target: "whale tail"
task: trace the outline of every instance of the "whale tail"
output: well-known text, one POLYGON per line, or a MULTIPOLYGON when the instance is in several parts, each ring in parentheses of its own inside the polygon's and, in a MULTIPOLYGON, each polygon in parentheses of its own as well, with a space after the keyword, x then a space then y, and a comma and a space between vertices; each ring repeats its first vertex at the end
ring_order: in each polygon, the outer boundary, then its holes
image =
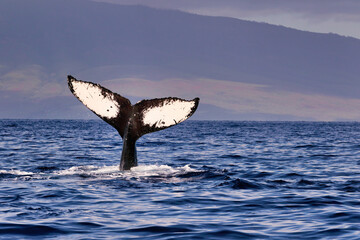
POLYGON ((188 100, 172 97, 162 98, 147 100, 143 100, 133 105, 128 99, 101 86, 101 85, 76 79, 69 75, 68 78, 68 84, 71 92, 88 108, 98 116, 117 130, 124 141, 123 149, 120 167, 121 170, 127 170, 137 165, 135 142, 139 138, 145 134, 168 128, 184 121, 194 114, 199 104, 199 98, 188 100))

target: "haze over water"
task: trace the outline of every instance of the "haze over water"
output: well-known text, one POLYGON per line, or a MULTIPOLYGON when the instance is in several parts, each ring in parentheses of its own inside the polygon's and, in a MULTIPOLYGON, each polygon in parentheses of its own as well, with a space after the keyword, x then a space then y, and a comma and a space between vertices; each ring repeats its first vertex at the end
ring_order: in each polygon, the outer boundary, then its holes
POLYGON ((188 121, 166 130, 144 136, 137 143, 139 166, 127 172, 120 172, 118 168, 122 146, 122 142, 116 131, 102 121, 64 120, 0 120, 0 239, 128 239, 132 238, 165 239, 357 239, 360 232, 360 180, 360 123, 322 122, 248 122, 188 121))

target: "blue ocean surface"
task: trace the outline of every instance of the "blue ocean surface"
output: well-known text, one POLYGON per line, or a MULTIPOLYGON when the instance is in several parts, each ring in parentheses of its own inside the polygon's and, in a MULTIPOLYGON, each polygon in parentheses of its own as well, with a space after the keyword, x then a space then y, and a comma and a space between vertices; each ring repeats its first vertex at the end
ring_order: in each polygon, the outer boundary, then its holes
POLYGON ((188 121, 168 129, 143 136, 137 143, 139 166, 123 172, 118 170, 123 141, 113 128, 100 120, 0 120, 0 239, 214 239, 360 239, 360 123, 294 122, 241 122, 219 121, 188 121))

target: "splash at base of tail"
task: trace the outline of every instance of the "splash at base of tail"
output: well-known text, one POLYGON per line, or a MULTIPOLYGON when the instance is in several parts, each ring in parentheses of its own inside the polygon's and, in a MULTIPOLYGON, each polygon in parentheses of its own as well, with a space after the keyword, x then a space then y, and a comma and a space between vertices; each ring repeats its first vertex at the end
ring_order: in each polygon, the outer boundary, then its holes
POLYGON ((128 170, 132 167, 137 166, 136 142, 142 135, 168 128, 184 121, 194 114, 199 104, 199 98, 188 100, 172 97, 147 100, 142 100, 134 105, 126 98, 105 88, 100 85, 89 82, 78 80, 69 75, 68 78, 68 84, 71 91, 83 104, 98 116, 117 130, 123 140, 123 147, 120 165, 120 170, 128 170))

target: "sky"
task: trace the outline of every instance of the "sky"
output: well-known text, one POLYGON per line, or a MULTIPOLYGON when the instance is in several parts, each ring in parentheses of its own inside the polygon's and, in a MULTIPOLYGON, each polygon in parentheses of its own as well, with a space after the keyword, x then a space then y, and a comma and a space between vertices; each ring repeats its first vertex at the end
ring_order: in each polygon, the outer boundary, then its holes
POLYGON ((97 1, 131 5, 138 4, 158 8, 171 9, 175 9, 203 15, 232 17, 241 19, 267 23, 289 27, 301 30, 324 33, 335 33, 344 36, 350 36, 360 39, 360 0, 264 0, 171 0, 95 0, 97 1))
MULTIPOLYGON (((199 109, 192 119, 227 120, 273 120, 360 121, 360 91, 360 83, 357 79, 359 64, 348 59, 358 59, 360 49, 359 40, 327 35, 323 40, 331 46, 322 48, 322 44, 312 42, 300 46, 309 49, 302 51, 290 44, 282 57, 292 60, 292 64, 269 64, 261 59, 265 56, 260 52, 250 49, 244 56, 255 63, 247 65, 255 68, 249 70, 237 65, 241 60, 232 48, 245 52, 236 41, 236 34, 243 35, 244 29, 238 32, 226 32, 231 36, 222 43, 223 36, 214 35, 210 27, 203 32, 204 25, 201 25, 199 36, 196 28, 189 30, 189 24, 179 25, 170 35, 159 34, 152 30, 145 40, 134 38, 136 42, 134 46, 127 43, 124 56, 118 57, 104 42, 101 35, 97 33, 109 22, 101 22, 109 9, 94 19, 89 6, 87 13, 74 15, 64 8, 70 16, 57 16, 41 14, 41 25, 26 16, 10 16, 11 24, 5 25, 0 21, 0 43, 14 51, 17 59, 24 57, 26 64, 0 56, 0 118, 97 118, 94 114, 87 109, 71 95, 66 83, 66 75, 71 74, 79 79, 96 82, 130 99, 133 103, 141 99, 174 96, 188 99, 201 98, 199 109), (192 38, 204 44, 194 45, 199 52, 186 52, 189 42, 192 38), (169 43, 167 37, 179 32, 186 32, 199 38, 180 36, 169 43), (134 66, 121 60, 132 56, 135 51, 134 66), (91 60, 104 53, 102 59, 110 59, 108 63, 91 60), (163 52, 167 49, 173 49, 173 45, 177 45, 180 52, 163 52), (202 66, 198 59, 205 56, 207 61, 202 66), (261 64, 264 74, 255 74, 261 64), (201 38, 200 34, 216 37, 207 39, 201 38), (13 34, 9 41, 5 33, 13 34), (67 38, 63 37, 70 32, 74 34, 67 38), (151 42, 151 39, 158 39, 160 43, 151 42), (306 58, 311 58, 311 63, 307 65, 306 58), (32 59, 45 59, 33 63, 32 59), (210 54, 200 52, 214 50, 210 54), (153 45, 154 49, 142 48, 153 45), (348 43, 352 46, 348 48, 343 43, 348 43), (153 56, 157 57, 157 62, 152 60, 153 56), (49 16, 49 26, 45 18, 49 16), (51 62, 57 57, 59 62, 51 62), (180 66, 172 66, 175 61, 180 66), (81 59, 82 54, 89 57, 81 59), (76 23, 71 23, 72 19, 76 19, 76 23), (301 61, 294 61, 295 56, 301 61), (92 37, 86 39, 87 33, 92 37), (72 54, 76 60, 71 61, 72 54), (79 33, 85 36, 74 36, 79 33), (206 44, 207 48, 201 49, 206 44)), ((222 16, 280 25, 306 31, 325 33, 333 33, 360 39, 360 0, 320 0, 314 1, 268 0, 86 0, 73 8, 74 12, 84 9, 84 3, 104 2, 129 5, 138 4, 160 9, 173 9, 203 15, 222 16)), ((291 36, 300 36, 291 40, 295 44, 318 39, 322 35, 303 34, 287 29, 279 28, 275 29, 264 24, 263 29, 280 33, 283 29, 287 36, 286 41, 276 45, 279 39, 275 36, 268 36, 267 43, 271 42, 270 47, 282 50, 291 36)), ((121 18, 124 23, 104 27, 107 36, 114 37, 116 45, 123 36, 122 32, 115 32, 111 27, 124 29, 129 25, 127 17, 121 18)), ((29 9, 50 8, 47 0, 37 0, 38 6, 27 5, 29 9)), ((141 20, 132 22, 143 30, 134 29, 135 35, 148 30, 141 20)), ((157 11, 152 19, 156 22, 166 15, 157 11)), ((181 14, 174 22, 187 18, 189 14, 181 14)), ((256 34, 257 47, 262 46, 262 40, 256 34)), ((76 1, 60 1, 59 7, 76 1)), ((132 35, 133 25, 126 31, 132 35)), ((272 55, 265 59, 276 59, 272 51, 272 55)), ((235 21, 239 28, 242 21, 235 21)), ((5 15, 0 9, 0 17, 5 15)), ((156 29, 156 25, 151 25, 151 29, 156 29)), ((172 10, 167 12, 176 15, 172 10)), ((48 14, 49 9, 43 11, 48 14)))

